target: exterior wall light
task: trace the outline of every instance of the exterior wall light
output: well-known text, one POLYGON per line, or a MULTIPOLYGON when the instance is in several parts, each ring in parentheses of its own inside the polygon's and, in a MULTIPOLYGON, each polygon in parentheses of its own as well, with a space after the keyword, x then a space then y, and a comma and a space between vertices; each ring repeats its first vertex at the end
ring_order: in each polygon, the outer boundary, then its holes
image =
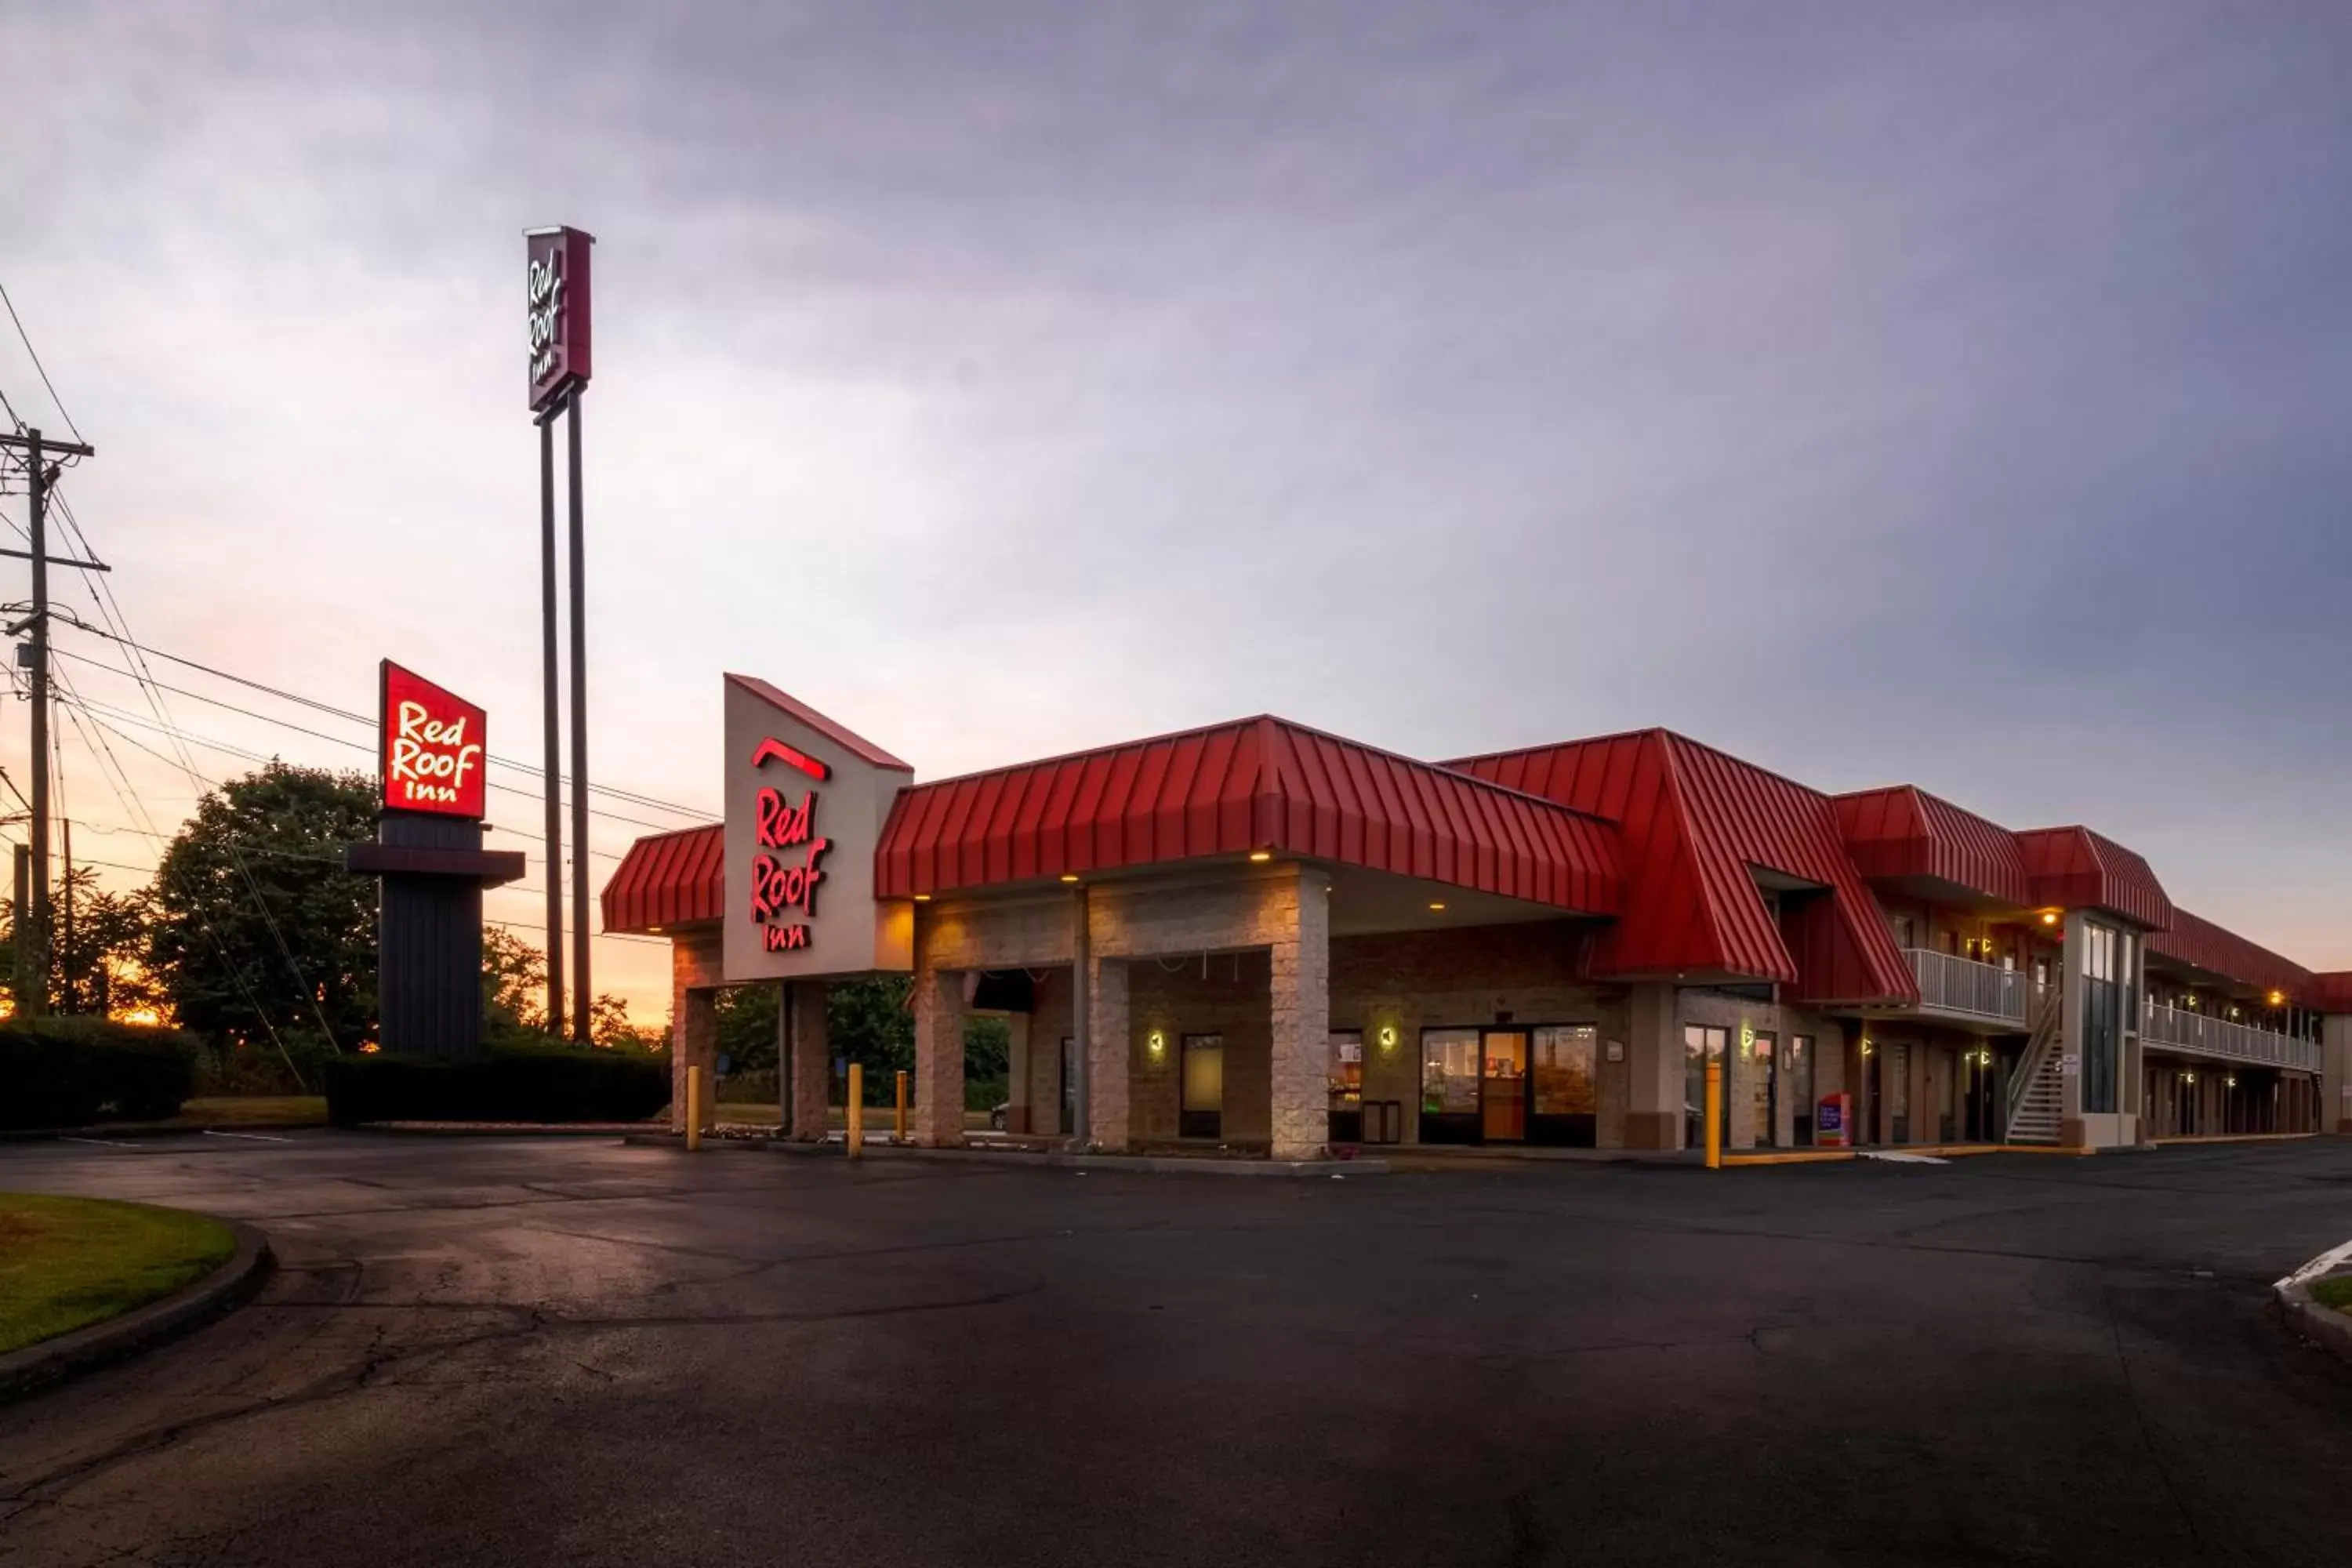
POLYGON ((1875 1042, 1865 1037, 1861 1042, 1860 1047, 1861 1055, 1865 1058, 1874 1055, 1875 1042))
POLYGON ((1066 872, 1060 875, 1059 880, 1066 884, 1076 884, 1081 879, 1076 873, 1066 872))
POLYGON ((1248 856, 1248 859, 1253 863, 1265 863, 1272 859, 1272 851, 1268 848, 1258 848, 1251 851, 1248 856))
POLYGON ((1444 911, 1446 908, 1446 904, 1442 900, 1432 900, 1427 907, 1433 911, 1444 911))
POLYGON ((1150 1053, 1156 1057, 1165 1053, 1165 1039, 1163 1031, 1154 1029, 1148 1035, 1147 1045, 1150 1053))
POLYGON ((1381 1048, 1385 1052, 1394 1051, 1397 1044, 1397 1031, 1393 1025, 1382 1026, 1379 1032, 1378 1040, 1381 1048))
POLYGON ((2196 1075, 2193 1070, 2184 1070, 2181 1075, 2183 1082, 2194 1083, 2196 1075))
POLYGON ((2058 923, 2060 917, 2058 912, 2054 910, 2044 910, 2041 916, 2041 921, 2045 926, 2054 926, 2058 923))
POLYGON ((2238 1085, 2234 1074, 2230 1074, 2225 1079, 2225 1087, 2233 1089, 2238 1085))
POLYGON ((926 902, 930 901, 932 895, 926 893, 917 893, 912 896, 915 902, 926 902))
POLYGON ((2275 1007, 2283 1005, 2285 1001, 2284 994, 2279 990, 2274 989, 2269 992, 2267 999, 2269 1006, 2275 1007))

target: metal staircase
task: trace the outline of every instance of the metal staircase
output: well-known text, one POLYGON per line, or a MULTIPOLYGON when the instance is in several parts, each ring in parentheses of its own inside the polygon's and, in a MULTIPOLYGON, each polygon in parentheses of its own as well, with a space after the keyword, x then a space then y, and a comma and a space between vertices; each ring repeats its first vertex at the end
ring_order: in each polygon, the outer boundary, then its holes
POLYGON ((2005 1132, 2007 1142, 2054 1145, 2059 1142, 2063 1119, 2063 1097, 2061 1035, 2061 986, 2053 983, 2042 996, 2032 1033, 2010 1080, 2005 1132))

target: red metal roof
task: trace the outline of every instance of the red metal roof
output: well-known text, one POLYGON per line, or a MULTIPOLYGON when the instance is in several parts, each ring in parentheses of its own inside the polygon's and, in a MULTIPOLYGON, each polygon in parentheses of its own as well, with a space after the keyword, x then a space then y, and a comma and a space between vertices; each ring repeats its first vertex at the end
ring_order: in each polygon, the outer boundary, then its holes
POLYGON ((903 897, 1265 849, 1380 870, 1593 914, 1614 913, 1622 900, 1616 830, 1564 806, 1268 716, 919 785, 902 794, 886 824, 877 856, 877 895, 903 897))
POLYGON ((2352 1014, 2352 971, 2320 972, 2313 976, 2313 986, 2306 1002, 2315 1010, 2333 1014, 2352 1014))
POLYGON ((1654 730, 1462 760, 1446 765, 1568 805, 1621 825, 1626 845, 1627 901, 1621 919, 1602 938, 1592 966, 1595 975, 1709 974, 1787 984, 1798 1000, 1916 1003, 1917 984, 1848 854, 1830 797, 1667 731, 1654 730), (1785 894, 1783 919, 1776 923, 1750 868, 1815 885, 1822 892, 1785 894))
POLYGON ((2144 858, 2080 825, 2024 831, 2017 834, 2027 873, 2033 905, 2103 910, 2157 931, 2170 926, 2174 907, 2144 858))
POLYGON ((750 691, 802 723, 822 734, 874 766, 913 773, 911 765, 757 677, 728 673, 725 679, 750 691))
POLYGON ((2175 906, 2170 930, 2150 933, 2147 940, 2149 952, 2264 991, 2279 990, 2300 1005, 2310 1001, 2318 986, 2312 972, 2232 932, 2175 906))
POLYGON ((607 882, 601 896, 604 930, 609 932, 644 932, 691 923, 719 921, 723 911, 723 827, 717 824, 637 838, 607 882))
POLYGON ((2031 906, 2029 879, 2015 834, 1911 784, 1837 795, 1833 801, 1848 852, 1861 874, 1871 879, 1929 878, 1956 885, 2020 909, 2031 906))

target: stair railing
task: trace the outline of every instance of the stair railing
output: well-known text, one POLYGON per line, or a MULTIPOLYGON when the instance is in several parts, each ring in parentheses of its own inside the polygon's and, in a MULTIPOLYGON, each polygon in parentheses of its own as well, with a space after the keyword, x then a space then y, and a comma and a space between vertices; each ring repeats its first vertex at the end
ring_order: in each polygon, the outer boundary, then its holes
POLYGON ((2006 1128, 2012 1126, 2034 1081, 2046 1066, 2060 1038, 2063 1017, 2063 986, 2054 977, 2043 992, 2032 1031, 2008 1086, 2006 1128))

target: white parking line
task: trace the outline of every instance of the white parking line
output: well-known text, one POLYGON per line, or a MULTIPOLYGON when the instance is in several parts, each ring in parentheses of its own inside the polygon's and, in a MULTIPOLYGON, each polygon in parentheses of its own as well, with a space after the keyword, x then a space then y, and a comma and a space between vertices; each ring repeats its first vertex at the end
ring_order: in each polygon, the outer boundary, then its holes
POLYGON ((68 1135, 60 1135, 60 1141, 110 1147, 123 1148, 136 1148, 140 1146, 131 1142, 103 1140, 68 1135))
POLYGON ((210 1129, 203 1129, 204 1135, 245 1139, 252 1141, 277 1142, 291 1142, 289 1138, 278 1136, 235 1132, 210 1129))

